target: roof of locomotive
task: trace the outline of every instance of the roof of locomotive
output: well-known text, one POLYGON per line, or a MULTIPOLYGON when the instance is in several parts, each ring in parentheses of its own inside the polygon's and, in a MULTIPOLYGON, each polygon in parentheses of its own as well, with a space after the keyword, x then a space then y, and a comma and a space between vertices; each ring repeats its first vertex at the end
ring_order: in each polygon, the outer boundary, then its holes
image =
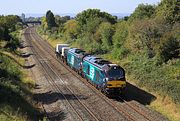
POLYGON ((84 50, 76 48, 72 48, 67 51, 69 52, 75 55, 75 56, 82 57, 85 55, 87 55, 87 54, 84 50))
MULTIPOLYGON (((90 63, 103 70, 108 70, 109 68, 112 64, 112 63, 109 61, 103 59, 95 56, 94 55, 90 56, 92 55, 88 56, 87 56, 83 59, 86 61, 90 63)), ((115 65, 117 64, 113 64, 114 65, 115 65)))

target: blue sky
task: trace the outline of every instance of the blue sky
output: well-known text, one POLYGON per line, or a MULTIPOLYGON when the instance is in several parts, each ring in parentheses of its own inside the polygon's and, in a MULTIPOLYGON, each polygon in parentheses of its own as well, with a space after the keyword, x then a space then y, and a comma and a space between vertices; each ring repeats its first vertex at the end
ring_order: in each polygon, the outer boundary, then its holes
POLYGON ((52 12, 57 14, 60 13, 78 13, 86 9, 91 8, 97 8, 110 13, 132 13, 137 6, 141 3, 155 4, 159 3, 162 0, 0 0, 0 15, 5 14, 3 15, 12 14, 31 13, 35 13, 42 14, 46 13, 47 10, 52 10, 52 12))

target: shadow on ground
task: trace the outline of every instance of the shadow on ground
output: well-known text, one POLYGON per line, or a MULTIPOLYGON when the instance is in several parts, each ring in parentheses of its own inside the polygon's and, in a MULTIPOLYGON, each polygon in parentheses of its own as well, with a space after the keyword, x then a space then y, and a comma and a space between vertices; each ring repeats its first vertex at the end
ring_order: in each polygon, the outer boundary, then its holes
POLYGON ((31 56, 31 55, 35 55, 33 53, 29 53, 25 52, 21 53, 14 51, 13 52, 14 54, 18 56, 23 58, 27 58, 31 56))
POLYGON ((67 94, 63 94, 58 92, 59 93, 55 92, 52 92, 51 91, 44 93, 34 94, 34 100, 35 100, 42 103, 43 104, 50 104, 55 102, 59 100, 66 100, 64 99, 71 100, 77 100, 77 98, 81 100, 86 100, 87 98, 86 96, 82 95, 67 94))
POLYGON ((49 120, 52 121, 57 121, 61 120, 61 121, 65 119, 66 119, 67 113, 66 113, 63 111, 52 111, 54 112, 47 113, 48 117, 49 120))
POLYGON ((30 45, 28 45, 24 43, 20 43, 19 48, 22 49, 28 47, 33 47, 30 45))
POLYGON ((23 58, 27 58, 31 56, 32 55, 34 54, 30 53, 22 53, 20 56, 23 58))
MULTIPOLYGON (((66 100, 64 99, 71 100, 77 100, 77 98, 81 100, 84 100, 88 98, 83 95, 66 94, 63 94, 58 92, 54 92, 48 91, 48 92, 36 94, 33 95, 34 100, 35 100, 40 103, 48 105, 48 104, 52 104, 59 100, 66 100)), ((57 112, 55 107, 54 111, 48 112, 46 112, 48 116, 48 119, 51 121, 61 120, 65 119, 67 114, 63 111, 62 110, 60 111, 58 110, 57 112)), ((34 88, 39 88, 38 86, 34 88)))
POLYGON ((144 105, 149 105, 152 101, 156 100, 156 97, 153 95, 135 86, 127 82, 127 86, 126 91, 124 96, 123 96, 126 101, 130 101, 134 100, 144 105))
POLYGON ((23 66, 22 65, 23 68, 28 69, 32 68, 37 64, 31 64, 33 65, 23 66))

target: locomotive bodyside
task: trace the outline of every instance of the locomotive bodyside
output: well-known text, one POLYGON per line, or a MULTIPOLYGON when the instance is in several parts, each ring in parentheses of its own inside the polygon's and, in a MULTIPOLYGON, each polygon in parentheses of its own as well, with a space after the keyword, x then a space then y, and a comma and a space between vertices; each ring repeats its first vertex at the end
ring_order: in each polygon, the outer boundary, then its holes
POLYGON ((86 61, 83 61, 83 69, 82 70, 85 78, 86 78, 93 84, 97 86, 95 87, 102 88, 103 87, 104 81, 103 79, 105 78, 105 75, 103 71, 97 67, 93 65, 86 61))
POLYGON ((103 58, 98 58, 94 56, 88 56, 83 59, 83 73, 85 78, 86 78, 92 83, 99 89, 108 94, 117 92, 118 93, 122 93, 124 90, 126 86, 125 73, 124 69, 119 66, 108 61, 101 59, 103 58))
POLYGON ((81 66, 82 62, 82 58, 84 57, 85 53, 86 52, 80 49, 74 48, 70 49, 69 48, 67 55, 67 64, 71 67, 78 71, 80 71, 82 68, 82 64, 81 66))

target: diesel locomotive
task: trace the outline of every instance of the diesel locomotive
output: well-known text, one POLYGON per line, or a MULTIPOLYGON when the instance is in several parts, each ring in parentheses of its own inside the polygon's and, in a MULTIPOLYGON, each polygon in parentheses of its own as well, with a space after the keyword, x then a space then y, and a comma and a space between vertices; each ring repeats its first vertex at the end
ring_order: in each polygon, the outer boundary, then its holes
MULTIPOLYGON (((63 61, 74 70, 98 89, 102 91, 104 93, 109 95, 110 94, 117 94, 124 93, 126 86, 125 70, 120 66, 116 64, 114 64, 108 61, 103 59, 87 53, 83 50, 76 48, 70 48, 66 46, 67 47, 56 47, 62 49, 55 52, 60 52, 62 53, 56 55, 60 55, 62 60, 63 61)), ((58 45, 61 46, 65 46, 63 45, 58 45)))

